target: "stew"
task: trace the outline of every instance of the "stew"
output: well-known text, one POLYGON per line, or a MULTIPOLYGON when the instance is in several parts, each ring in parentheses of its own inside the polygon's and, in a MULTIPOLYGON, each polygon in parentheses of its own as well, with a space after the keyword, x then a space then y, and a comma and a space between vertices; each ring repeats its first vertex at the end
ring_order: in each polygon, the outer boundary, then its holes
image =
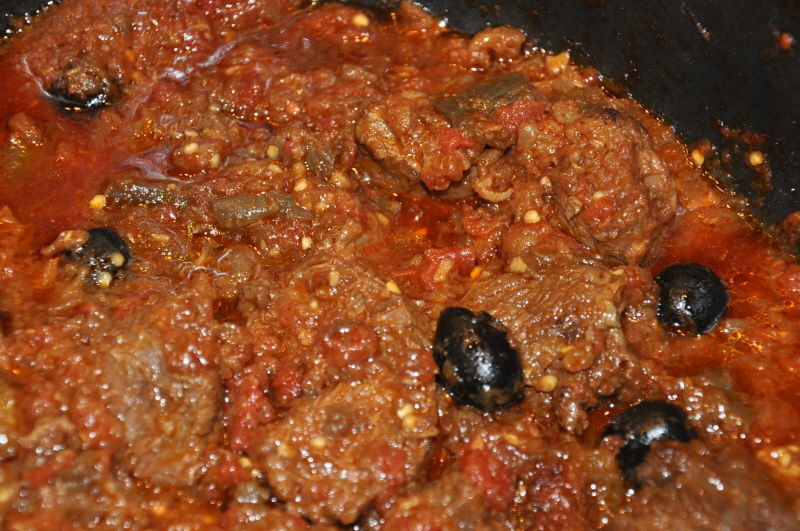
POLYGON ((471 37, 455 33, 411 2, 385 13, 334 2, 308 5, 288 0, 110 0, 102 2, 66 0, 40 14, 0 47, 0 420, 0 521, 5 529, 333 529, 440 530, 473 529, 795 529, 800 514, 800 267, 735 209, 736 202, 702 173, 703 154, 689 154, 670 128, 633 101, 606 93, 600 72, 531 46, 520 30, 490 27, 471 37))

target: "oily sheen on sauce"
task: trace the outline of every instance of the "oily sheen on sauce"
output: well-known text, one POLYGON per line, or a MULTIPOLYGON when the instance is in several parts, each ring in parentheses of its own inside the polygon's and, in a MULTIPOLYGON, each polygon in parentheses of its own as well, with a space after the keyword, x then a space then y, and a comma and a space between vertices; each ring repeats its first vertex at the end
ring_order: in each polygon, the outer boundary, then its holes
POLYGON ((800 487, 800 267, 745 221, 693 163, 671 129, 634 102, 606 94, 594 69, 570 63, 568 53, 537 51, 517 29, 497 26, 468 37, 452 32, 411 2, 388 14, 330 2, 305 6, 289 1, 64 1, 41 14, 0 48, 0 453, 0 521, 6 529, 534 529, 797 528, 800 487))

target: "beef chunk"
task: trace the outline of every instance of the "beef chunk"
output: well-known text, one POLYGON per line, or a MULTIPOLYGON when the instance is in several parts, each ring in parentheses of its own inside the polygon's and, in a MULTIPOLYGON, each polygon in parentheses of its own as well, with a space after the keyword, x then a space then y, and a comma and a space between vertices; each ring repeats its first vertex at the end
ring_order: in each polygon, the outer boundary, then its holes
POLYGON ((206 463, 205 449, 215 440, 216 421, 222 398, 222 388, 218 373, 211 368, 211 352, 219 349, 210 327, 213 322, 210 301, 201 303, 211 294, 208 281, 195 282, 170 303, 156 301, 152 307, 143 307, 119 326, 119 334, 103 354, 101 379, 104 399, 113 415, 122 421, 124 428, 123 437, 128 445, 124 462, 127 469, 136 478, 155 485, 182 487, 191 486, 200 476, 206 463))
POLYGON ((520 353, 527 384, 544 393, 552 393, 554 413, 560 425, 570 432, 579 433, 587 427, 585 407, 596 403, 597 397, 611 394, 621 386, 625 378, 625 366, 635 363, 628 351, 620 325, 620 315, 623 308, 622 289, 625 283, 625 273, 621 270, 612 271, 597 265, 574 263, 551 267, 526 276, 507 274, 481 281, 466 293, 461 303, 471 309, 488 311, 508 328, 511 341, 520 353))
MULTIPOLYGON (((583 516, 586 506, 585 493, 575 487, 575 482, 580 473, 581 462, 572 456, 568 459, 550 453, 529 461, 525 465, 519 479, 519 484, 512 508, 516 518, 516 522, 520 529, 541 531, 548 530, 589 530, 599 526, 590 526, 583 516)), ((602 490, 606 481, 598 481, 598 490, 602 490)))
MULTIPOLYGON (((261 301, 275 317, 263 323, 285 339, 282 363, 271 383, 271 395, 283 410, 282 419, 254 431, 248 451, 255 464, 264 472, 277 497, 286 501, 290 512, 318 523, 353 523, 370 503, 381 507, 396 498, 399 487, 414 476, 426 456, 429 438, 436 433, 434 363, 429 348, 433 333, 424 315, 408 299, 387 291, 385 282, 372 269, 320 254, 284 274, 267 301, 261 301)), ((245 288, 246 298, 251 299, 250 287, 245 288)))
POLYGON ((137 337, 123 336, 118 347, 110 352, 105 364, 104 381, 109 388, 105 397, 111 411, 124 422, 124 438, 128 443, 127 466, 134 477, 155 485, 187 487, 199 478, 204 463, 202 454, 205 449, 206 439, 211 432, 221 396, 221 387, 217 378, 210 374, 194 376, 172 376, 165 370, 158 339, 140 333, 137 337))
POLYGON ((451 128, 442 115, 437 111, 429 97, 422 92, 404 91, 390 94, 370 107, 356 126, 357 139, 387 171, 410 182, 421 180, 432 190, 445 190, 452 181, 458 181, 471 166, 479 146, 456 129, 451 128))
MULTIPOLYGON (((272 291, 270 308, 277 317, 268 323, 292 346, 292 360, 309 367, 303 386, 306 393, 315 396, 326 388, 342 382, 358 382, 370 380, 382 371, 392 372, 408 383, 432 392, 435 367, 430 347, 433 337, 433 325, 412 301, 387 291, 386 281, 370 268, 324 255, 310 258, 303 264, 287 272, 281 279, 281 287, 272 291)), ((248 297, 258 295, 245 288, 248 297)))
POLYGON ((402 498, 387 515, 383 529, 389 530, 420 529, 430 528, 437 529, 482 529, 481 524, 485 521, 488 511, 480 490, 470 479, 455 471, 445 475, 438 481, 429 484, 424 490, 402 498))
POLYGON ((435 430, 436 416, 432 401, 419 394, 411 395, 390 375, 381 373, 362 385, 343 383, 325 392, 315 400, 305 400, 293 407, 289 415, 278 423, 266 427, 260 434, 261 443, 254 453, 255 462, 262 468, 271 486, 292 512, 318 522, 337 520, 345 524, 353 523, 368 504, 381 496, 391 496, 398 487, 415 474, 422 463, 428 446, 426 440, 435 430))
POLYGON ((520 128, 515 156, 530 174, 547 176, 558 219, 563 228, 584 245, 608 259, 631 264, 639 263, 646 257, 654 241, 675 213, 676 193, 665 163, 654 151, 653 143, 643 125, 629 112, 612 108, 603 108, 570 100, 559 100, 552 104, 548 112, 534 122, 526 123, 520 128))
POLYGON ((742 452, 718 451, 711 453, 700 441, 689 444, 670 442, 656 444, 638 472, 644 485, 611 523, 610 529, 641 528, 641 522, 647 522, 647 529, 791 529, 797 525, 796 519, 783 508, 779 495, 769 484, 769 479, 750 457, 742 452))
POLYGON ((632 119, 606 120, 593 116, 586 116, 566 129, 567 138, 575 139, 575 143, 566 149, 560 172, 556 173, 553 179, 560 216, 566 228, 580 241, 598 249, 605 255, 616 257, 629 263, 636 263, 647 254, 652 239, 675 212, 676 201, 674 187, 668 176, 666 165, 652 149, 644 131, 632 119))

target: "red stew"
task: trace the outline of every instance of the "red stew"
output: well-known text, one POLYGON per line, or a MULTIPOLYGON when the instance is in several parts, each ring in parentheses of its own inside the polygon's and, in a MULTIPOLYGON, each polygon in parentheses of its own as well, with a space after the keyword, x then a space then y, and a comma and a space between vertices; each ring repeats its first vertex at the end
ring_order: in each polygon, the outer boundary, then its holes
POLYGON ((0 408, 0 521, 5 529, 171 528, 176 529, 386 529, 390 530, 648 528, 796 529, 800 512, 800 268, 746 221, 691 161, 671 129, 634 103, 603 92, 597 71, 527 47, 525 35, 509 27, 490 28, 470 38, 454 33, 410 3, 387 15, 335 3, 302 7, 289 0, 66 1, 42 14, 0 48, 0 408), (710 331, 671 325, 660 305, 670 295, 683 310, 702 282, 682 279, 690 293, 675 296, 662 273, 677 262, 721 278, 723 303, 710 318, 710 331))

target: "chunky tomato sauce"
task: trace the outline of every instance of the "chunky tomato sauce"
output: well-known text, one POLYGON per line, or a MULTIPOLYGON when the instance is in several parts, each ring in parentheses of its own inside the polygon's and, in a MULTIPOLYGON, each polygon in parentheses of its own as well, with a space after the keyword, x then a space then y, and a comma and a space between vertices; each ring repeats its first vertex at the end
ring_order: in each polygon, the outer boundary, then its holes
POLYGON ((525 35, 511 27, 489 28, 472 37, 453 33, 410 2, 387 14, 334 3, 303 5, 289 1, 65 1, 40 15, 0 47, 0 373, 0 523, 7 529, 533 529, 796 528, 800 512, 800 266, 757 230, 693 163, 671 129, 633 102, 604 93, 599 72, 571 64, 567 53, 550 54, 528 47, 525 35), (675 264, 688 264, 677 281, 666 280, 675 264))

